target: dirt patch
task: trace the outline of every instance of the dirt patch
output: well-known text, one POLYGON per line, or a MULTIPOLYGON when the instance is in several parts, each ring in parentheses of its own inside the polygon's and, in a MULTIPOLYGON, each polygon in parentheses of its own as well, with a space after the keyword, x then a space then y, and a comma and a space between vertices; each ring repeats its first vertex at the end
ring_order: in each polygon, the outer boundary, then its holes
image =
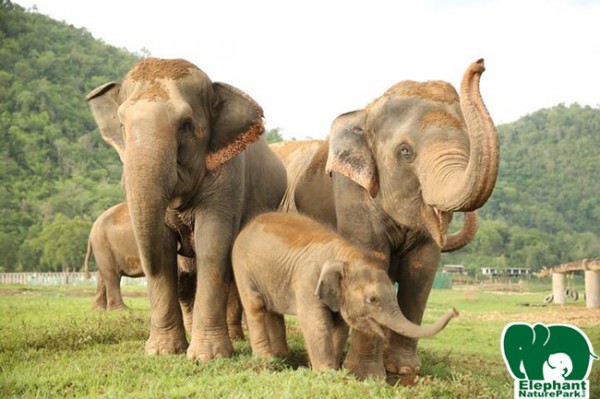
POLYGON ((579 306, 561 306, 549 305, 545 307, 534 307, 522 312, 514 313, 510 313, 495 311, 488 312, 484 314, 469 314, 469 312, 461 312, 461 318, 472 320, 481 320, 487 322, 523 322, 531 324, 538 322, 546 324, 556 324, 560 323, 567 324, 571 324, 580 327, 597 327, 600 323, 600 309, 590 309, 579 306))
POLYGON ((141 61, 131 69, 127 77, 135 81, 153 81, 157 79, 171 79, 176 80, 188 75, 192 69, 198 69, 194 64, 182 59, 169 60, 153 58, 148 58, 141 61))

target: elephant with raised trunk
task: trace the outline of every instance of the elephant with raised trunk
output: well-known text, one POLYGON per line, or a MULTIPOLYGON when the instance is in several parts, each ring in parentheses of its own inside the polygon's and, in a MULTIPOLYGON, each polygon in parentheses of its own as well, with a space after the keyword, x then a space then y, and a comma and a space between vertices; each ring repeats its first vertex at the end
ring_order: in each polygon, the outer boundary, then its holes
POLYGON ((241 232, 235 242, 232 253, 234 274, 245 312, 253 353, 259 356, 287 355, 288 349, 285 338, 284 314, 296 314, 305 340, 312 368, 319 371, 340 366, 342 353, 348 334, 348 326, 369 336, 377 336, 385 340, 388 329, 413 338, 429 337, 437 333, 458 313, 452 308, 434 324, 427 327, 418 326, 405 318, 398 305, 394 286, 380 262, 370 254, 364 252, 329 228, 305 216, 288 213, 265 213, 254 218, 241 232))
POLYGON ((244 92, 224 83, 215 83, 196 66, 184 60, 171 60, 148 58, 137 63, 128 72, 121 83, 108 83, 90 92, 86 98, 104 139, 116 149, 124 165, 124 186, 142 267, 148 280, 151 315, 150 335, 146 343, 146 352, 150 354, 179 353, 186 350, 189 358, 200 361, 232 355, 232 346, 228 334, 226 319, 228 288, 232 277, 230 251, 239 229, 254 215, 278 207, 286 186, 286 170, 261 136, 264 130, 261 107, 244 92), (188 347, 177 297, 177 241, 163 221, 168 210, 175 213, 193 231, 198 274, 190 343, 188 347))
MULTIPOLYGON (((484 70, 483 59, 468 66, 461 83, 460 96, 450 83, 442 81, 415 82, 403 81, 393 86, 363 109, 340 115, 333 123, 328 140, 300 143, 277 149, 288 171, 288 187, 280 209, 284 211, 299 211, 336 228, 341 235, 369 251, 376 253, 399 286, 397 301, 407 318, 418 325, 421 321, 439 261, 441 249, 446 246, 448 225, 454 212, 471 212, 483 206, 493 191, 499 167, 499 148, 496 129, 479 93, 480 77, 484 70)), ((383 377, 386 372, 405 374, 418 372, 421 365, 417 352, 417 340, 394 333, 385 348, 380 340, 352 331, 350 351, 344 365, 360 377, 383 377)))

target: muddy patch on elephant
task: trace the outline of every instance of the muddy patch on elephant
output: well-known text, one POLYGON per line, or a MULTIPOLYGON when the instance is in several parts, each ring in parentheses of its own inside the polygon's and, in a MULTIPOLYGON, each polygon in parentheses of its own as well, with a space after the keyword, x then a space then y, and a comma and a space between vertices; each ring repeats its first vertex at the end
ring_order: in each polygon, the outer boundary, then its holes
POLYGON ((181 59, 167 60, 153 58, 149 58, 139 62, 129 73, 127 77, 135 81, 153 81, 157 79, 171 79, 176 80, 186 76, 189 74, 191 69, 198 69, 195 65, 187 61, 181 59))

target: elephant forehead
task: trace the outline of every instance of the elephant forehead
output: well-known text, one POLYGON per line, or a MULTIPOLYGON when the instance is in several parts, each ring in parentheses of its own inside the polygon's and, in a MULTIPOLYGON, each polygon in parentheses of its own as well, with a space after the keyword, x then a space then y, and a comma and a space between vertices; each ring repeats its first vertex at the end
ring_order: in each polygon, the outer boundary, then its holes
POLYGON ((152 58, 148 58, 141 61, 132 68, 127 75, 125 79, 130 79, 134 81, 153 81, 157 79, 171 79, 176 80, 184 77, 190 74, 191 70, 199 70, 195 65, 185 60, 180 59, 168 60, 152 58))
POLYGON ((432 125, 437 125, 437 126, 460 129, 466 128, 464 122, 448 112, 444 110, 439 109, 435 109, 427 112, 421 117, 421 121, 420 126, 423 130, 432 125))
POLYGON ((459 101, 459 96, 455 89, 448 83, 444 81, 430 81, 424 82, 406 81, 402 81, 393 86, 385 92, 383 97, 402 96, 410 96, 419 97, 425 100, 450 104, 459 101))
POLYGON ((163 83, 156 81, 152 81, 149 85, 145 86, 143 90, 139 90, 136 95, 134 95, 132 99, 133 101, 144 100, 154 101, 163 100, 168 100, 170 97, 167 89, 163 83))

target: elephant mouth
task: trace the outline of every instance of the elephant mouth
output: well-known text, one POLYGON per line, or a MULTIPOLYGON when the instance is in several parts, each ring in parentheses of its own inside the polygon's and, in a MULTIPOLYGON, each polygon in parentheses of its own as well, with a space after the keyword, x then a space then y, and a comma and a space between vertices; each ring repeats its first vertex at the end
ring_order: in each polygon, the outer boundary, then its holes
POLYGON ((424 213, 425 225, 431 236, 438 245, 439 247, 443 247, 445 245, 447 236, 447 231, 449 223, 449 218, 448 216, 449 212, 442 211, 434 206, 426 206, 426 209, 424 213))

